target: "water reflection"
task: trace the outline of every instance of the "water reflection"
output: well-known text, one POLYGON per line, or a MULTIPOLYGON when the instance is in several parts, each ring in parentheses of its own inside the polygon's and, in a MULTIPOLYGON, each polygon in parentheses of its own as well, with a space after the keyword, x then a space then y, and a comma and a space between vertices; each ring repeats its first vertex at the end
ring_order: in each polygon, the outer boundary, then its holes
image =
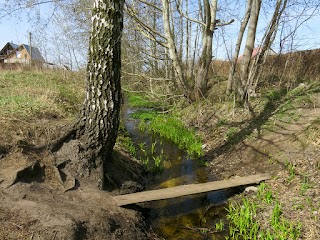
MULTIPOLYGON (((236 188, 232 190, 223 190, 189 196, 140 204, 144 207, 150 209, 150 215, 148 221, 156 233, 166 239, 182 240, 191 239, 224 239, 224 234, 201 230, 202 229, 210 230, 219 222, 224 219, 225 220, 226 212, 224 202, 238 191, 236 188)), ((143 143, 146 149, 151 148, 152 143, 162 143, 156 145, 155 154, 163 154, 165 157, 163 164, 163 171, 153 176, 147 186, 147 190, 172 187, 185 184, 198 183, 202 183, 216 180, 201 163, 198 159, 193 159, 171 142, 161 138, 153 134, 149 134, 138 130, 138 121, 129 117, 134 111, 125 107, 123 110, 123 117, 125 126, 131 137, 136 144, 143 143)), ((138 158, 145 153, 137 150, 138 158)))

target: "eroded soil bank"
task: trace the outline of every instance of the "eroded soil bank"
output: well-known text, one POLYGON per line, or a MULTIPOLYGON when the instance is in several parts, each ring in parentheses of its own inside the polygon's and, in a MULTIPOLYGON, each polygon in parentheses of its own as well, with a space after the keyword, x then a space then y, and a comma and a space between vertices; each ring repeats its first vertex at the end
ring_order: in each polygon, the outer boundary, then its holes
MULTIPOLYGON (((93 185, 96 176, 76 178, 69 173, 77 159, 77 142, 69 141, 59 153, 30 151, 28 146, 47 142, 58 137, 69 122, 48 113, 37 118, 28 120, 1 118, 0 147, 0 239, 157 239, 143 222, 140 213, 133 210, 117 207, 112 198, 112 194, 127 193, 139 190, 139 185, 133 182, 139 182, 143 176, 142 170, 127 153, 118 148, 114 161, 110 161, 110 179, 112 179, 109 192, 96 191, 93 185)), ((245 110, 227 115, 222 120, 223 108, 220 115, 215 109, 205 106, 199 107, 191 114, 187 114, 186 122, 189 126, 196 127, 203 138, 206 152, 205 157, 212 173, 222 179, 259 173, 270 173, 274 178, 267 182, 282 205, 285 218, 301 223, 301 239, 317 239, 320 234, 319 218, 320 214, 320 164, 319 91, 306 104, 303 100, 295 104, 282 115, 278 106, 265 112, 258 121, 250 122, 249 113, 245 110), (230 131, 238 126, 241 131, 230 131)), ((258 213, 264 227, 263 219, 271 215, 270 211, 258 213)))
POLYGON ((15 121, 15 124, 8 124, 7 119, 1 119, 1 123, 7 126, 0 132, 0 140, 1 144, 0 155, 0 239, 131 239, 152 239, 152 235, 147 232, 140 213, 133 210, 117 207, 112 197, 115 193, 124 192, 131 192, 138 189, 130 189, 136 185, 129 184, 133 181, 139 182, 142 177, 142 168, 131 159, 127 153, 117 149, 115 155, 115 161, 110 160, 110 176, 113 180, 110 189, 119 189, 114 192, 105 192, 97 190, 94 184, 97 180, 92 172, 88 178, 85 171, 81 177, 73 175, 72 167, 76 166, 78 147, 78 143, 74 140, 67 141, 58 152, 50 152, 46 151, 38 152, 31 150, 32 144, 38 144, 49 139, 53 139, 62 132, 64 120, 43 118, 28 122, 15 121))

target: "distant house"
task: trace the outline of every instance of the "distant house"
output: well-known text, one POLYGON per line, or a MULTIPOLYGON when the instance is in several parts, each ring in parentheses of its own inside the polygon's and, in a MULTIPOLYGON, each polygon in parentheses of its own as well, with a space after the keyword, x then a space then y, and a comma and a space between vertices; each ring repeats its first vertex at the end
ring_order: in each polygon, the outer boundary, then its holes
MULTIPOLYGON (((262 49, 261 47, 256 47, 258 48, 254 48, 252 52, 252 56, 250 57, 254 58, 259 54, 261 53, 262 49)), ((266 56, 277 55, 277 53, 273 50, 270 48, 266 50, 265 55, 266 56)), ((242 60, 244 57, 244 55, 240 55, 238 58, 238 60, 242 60)))
POLYGON ((0 63, 4 63, 4 59, 17 48, 20 46, 18 45, 13 43, 9 43, 9 42, 1 49, 0 54, 0 63))
POLYGON ((3 64, 13 64, 15 63, 26 64, 31 62, 37 64, 41 64, 45 62, 44 58, 42 57, 41 53, 38 48, 32 46, 32 47, 26 44, 16 45, 18 44, 10 43, 8 42, 2 49, 0 52, 0 63, 3 64))

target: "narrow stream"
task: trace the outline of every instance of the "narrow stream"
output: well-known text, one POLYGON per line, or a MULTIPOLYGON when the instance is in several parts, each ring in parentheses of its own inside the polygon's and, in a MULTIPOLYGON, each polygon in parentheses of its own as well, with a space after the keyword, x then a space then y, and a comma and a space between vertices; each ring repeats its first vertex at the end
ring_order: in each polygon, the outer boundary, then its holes
MULTIPOLYGON (((156 234, 168 240, 207 239, 225 239, 225 231, 216 231, 215 225, 220 222, 225 223, 226 210, 225 209, 225 202, 230 196, 234 195, 236 190, 221 190, 204 194, 200 194, 172 199, 157 201, 141 204, 141 206, 150 210, 148 218, 148 222, 152 227, 156 234)), ((153 156, 162 156, 162 170, 152 176, 146 186, 147 190, 172 187, 184 184, 201 183, 217 180, 209 173, 209 169, 204 166, 199 159, 192 159, 185 151, 181 150, 173 143, 156 135, 140 131, 138 128, 139 120, 133 119, 129 116, 135 111, 124 105, 123 112, 123 119, 125 126, 138 150, 137 153, 138 158, 146 154, 138 148, 138 144, 143 143, 144 148, 148 150, 154 149, 153 156)), ((155 164, 149 163, 152 167, 155 164)))

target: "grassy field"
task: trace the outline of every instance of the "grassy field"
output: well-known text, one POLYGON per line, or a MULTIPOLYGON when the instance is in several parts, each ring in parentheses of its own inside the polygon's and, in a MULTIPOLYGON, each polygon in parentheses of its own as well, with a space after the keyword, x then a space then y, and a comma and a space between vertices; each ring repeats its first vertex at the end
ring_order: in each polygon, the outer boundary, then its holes
POLYGON ((2 118, 10 118, 14 117, 23 118, 28 118, 49 113, 58 117, 71 117, 79 110, 79 105, 82 101, 84 94, 84 80, 80 73, 69 73, 65 74, 61 71, 46 71, 42 72, 38 71, 0 71, 0 114, 2 118))

